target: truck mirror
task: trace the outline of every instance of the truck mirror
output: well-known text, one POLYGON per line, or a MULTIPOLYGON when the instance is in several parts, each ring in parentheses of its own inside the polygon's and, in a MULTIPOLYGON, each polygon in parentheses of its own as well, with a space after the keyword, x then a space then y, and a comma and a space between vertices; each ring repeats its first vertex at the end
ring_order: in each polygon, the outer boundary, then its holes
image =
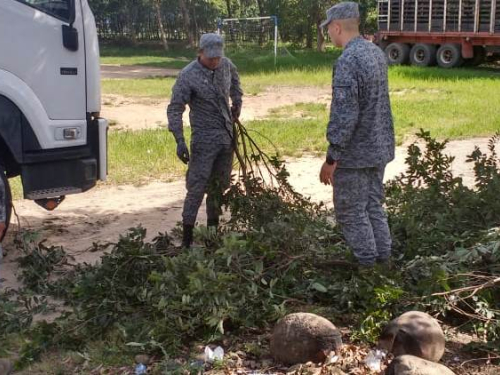
POLYGON ((62 25, 63 43, 64 47, 71 51, 77 51, 79 47, 78 36, 78 30, 76 29, 72 26, 66 25, 62 25))

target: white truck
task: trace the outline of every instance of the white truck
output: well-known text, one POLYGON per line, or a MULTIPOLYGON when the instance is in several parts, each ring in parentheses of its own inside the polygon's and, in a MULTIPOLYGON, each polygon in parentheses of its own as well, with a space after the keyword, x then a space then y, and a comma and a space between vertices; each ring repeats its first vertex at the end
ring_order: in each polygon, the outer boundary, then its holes
POLYGON ((11 210, 10 191, 7 178, 21 176, 25 198, 36 202, 46 209, 52 210, 69 194, 81 193, 95 187, 97 180, 105 180, 107 175, 107 121, 100 117, 101 100, 100 81, 99 48, 95 20, 87 0, 0 0, 0 176, 6 188, 7 226, 11 210))

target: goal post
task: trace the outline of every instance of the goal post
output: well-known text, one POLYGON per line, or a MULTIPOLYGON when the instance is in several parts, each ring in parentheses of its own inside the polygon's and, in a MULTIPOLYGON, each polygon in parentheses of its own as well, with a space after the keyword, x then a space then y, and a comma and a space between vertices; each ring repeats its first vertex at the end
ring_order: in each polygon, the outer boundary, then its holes
POLYGON ((237 47, 255 45, 257 42, 259 47, 273 43, 274 62, 277 63, 279 30, 278 29, 278 16, 267 16, 265 17, 234 18, 220 19, 218 23, 218 33, 223 36, 227 46, 235 46, 237 47))

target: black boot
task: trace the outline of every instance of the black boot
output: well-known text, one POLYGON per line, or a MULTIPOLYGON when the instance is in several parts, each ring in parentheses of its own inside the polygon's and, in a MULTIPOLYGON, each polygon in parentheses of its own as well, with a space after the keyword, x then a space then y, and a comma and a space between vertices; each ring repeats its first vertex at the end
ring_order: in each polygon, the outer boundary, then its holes
POLYGON ((193 235, 194 225, 190 225, 184 224, 183 227, 183 234, 182 247, 188 249, 190 248, 193 242, 193 235))
POLYGON ((207 219, 207 228, 215 228, 215 232, 217 232, 219 224, 219 218, 214 218, 216 219, 207 219))

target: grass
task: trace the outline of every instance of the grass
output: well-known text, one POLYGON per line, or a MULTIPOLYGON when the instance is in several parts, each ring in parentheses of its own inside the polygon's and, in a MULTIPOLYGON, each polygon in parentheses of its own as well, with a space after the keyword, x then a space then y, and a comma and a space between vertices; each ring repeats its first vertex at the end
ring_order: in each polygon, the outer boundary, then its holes
POLYGON ((133 97, 141 97, 160 98, 164 99, 169 98, 176 78, 149 78, 147 79, 106 79, 102 80, 102 90, 104 94, 111 95, 117 95, 133 97))
POLYGON ((182 49, 175 49, 167 53, 161 49, 155 48, 137 48, 127 47, 105 46, 101 46, 100 55, 101 53, 101 63, 115 65, 143 65, 152 66, 175 69, 181 69, 191 61, 196 55, 194 51, 182 49))
MULTIPOLYGON (((241 74, 241 78, 242 86, 246 95, 257 95, 269 87, 276 86, 294 86, 298 87, 313 86, 329 86, 331 81, 331 68, 327 69, 323 68, 317 68, 310 70, 304 70, 296 69, 267 73, 263 72, 259 73, 245 74, 241 74)), ((168 77, 166 78, 128 79, 104 79, 102 82, 103 93, 109 95, 115 95, 139 97, 147 97, 163 99, 168 99, 171 95, 171 91, 176 79, 168 77)))
MULTIPOLYGON (((251 50, 226 50, 226 54, 238 67, 240 72, 247 74, 266 72, 274 72, 278 70, 305 69, 314 69, 324 67, 331 66, 333 60, 340 55, 340 50, 336 49, 330 49, 325 53, 307 50, 298 50, 281 46, 279 49, 279 53, 276 67, 274 61, 274 55, 271 47, 262 48, 258 48, 251 50)), ((196 57, 195 51, 177 48, 167 53, 161 49, 155 48, 139 48, 103 46, 101 49, 101 63, 105 64, 124 65, 139 65, 175 69, 181 69, 196 57)))
MULTIPOLYGON (((263 91, 266 87, 278 85, 309 86, 329 85, 332 63, 340 55, 340 50, 336 49, 329 50, 325 53, 310 51, 287 49, 282 47, 275 67, 274 62, 274 56, 271 48, 265 50, 239 51, 227 52, 228 56, 238 67, 244 89, 247 95, 254 95, 263 91)), ((189 50, 175 49, 167 54, 160 49, 144 48, 120 48, 105 46, 101 52, 101 63, 106 64, 135 65, 181 69, 195 58, 195 53, 189 50)), ((103 79, 103 94, 115 94, 125 96, 150 97, 166 99, 170 97, 172 87, 175 82, 175 78, 153 78, 149 79, 103 79)))
POLYGON ((498 95, 498 86, 500 82, 500 73, 483 70, 467 70, 445 71, 437 68, 427 69, 420 69, 408 67, 395 67, 391 69, 390 80, 392 103, 395 120, 396 130, 399 137, 403 137, 421 128, 431 131, 432 136, 440 138, 458 139, 468 137, 489 136, 500 130, 500 99, 498 95))
POLYGON ((109 183, 114 184, 124 184, 129 183, 140 184, 156 180, 168 181, 184 172, 187 168, 177 159, 175 139, 165 130, 146 130, 137 132, 127 131, 110 133, 109 142, 109 153, 108 151, 110 173, 109 176, 109 183))
MULTIPOLYGON (((454 139, 458 138, 490 135, 500 129, 498 86, 500 82, 500 72, 485 70, 465 70, 446 71, 436 68, 393 67, 390 71, 390 86, 392 103, 397 133, 401 140, 409 133, 413 133, 421 127, 431 131, 433 136, 454 139)), ((247 95, 255 94, 274 86, 290 86, 299 87, 310 86, 323 87, 328 86, 331 79, 330 69, 303 70, 297 69, 272 73, 259 73, 242 76, 242 84, 247 95)), ((128 96, 158 97, 167 98, 174 80, 168 78, 149 80, 119 80, 105 83, 105 92, 112 92, 128 96)), ((324 126, 324 118, 320 119, 324 126)))

